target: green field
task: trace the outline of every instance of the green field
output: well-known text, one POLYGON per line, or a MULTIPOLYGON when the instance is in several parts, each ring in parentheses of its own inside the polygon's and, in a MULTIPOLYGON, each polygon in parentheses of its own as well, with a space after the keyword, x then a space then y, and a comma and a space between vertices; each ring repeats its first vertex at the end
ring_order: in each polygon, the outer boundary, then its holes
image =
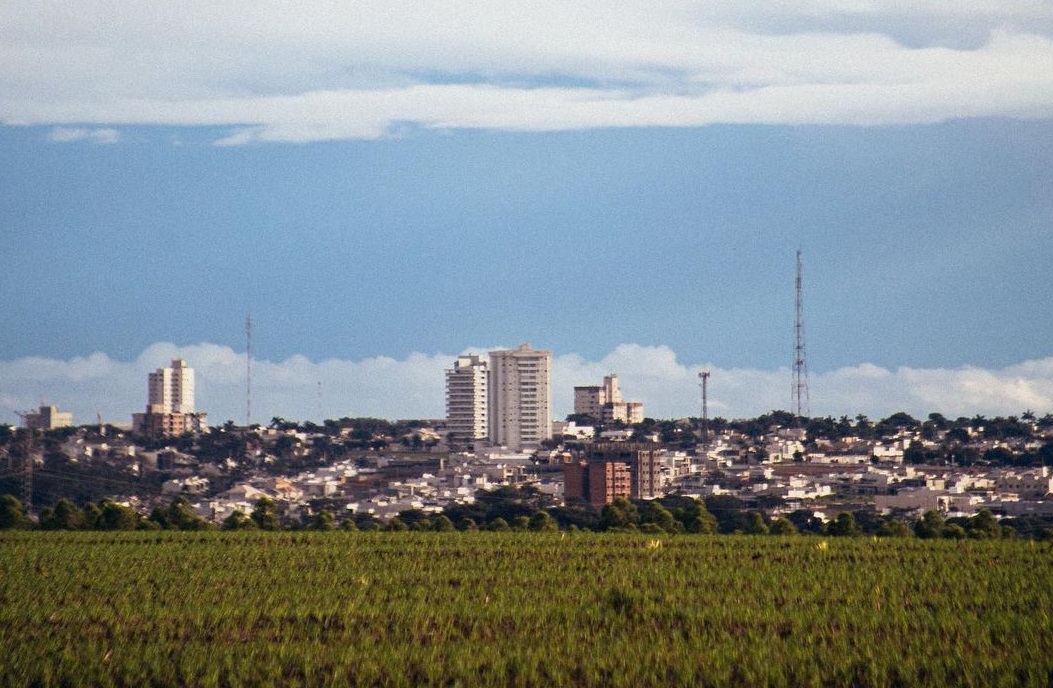
POLYGON ((1053 553, 1049 545, 1017 541, 937 541, 850 538, 498 533, 80 533, 0 532, 0 686, 268 686, 272 685, 719 686, 1046 686, 1053 683, 1053 553))

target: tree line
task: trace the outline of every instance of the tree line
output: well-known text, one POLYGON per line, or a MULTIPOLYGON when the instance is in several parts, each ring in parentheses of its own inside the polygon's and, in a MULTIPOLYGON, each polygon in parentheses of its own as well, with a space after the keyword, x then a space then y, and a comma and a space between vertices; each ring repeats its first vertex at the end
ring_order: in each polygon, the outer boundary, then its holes
POLYGON ((928 511, 915 520, 893 515, 881 516, 869 511, 841 512, 827 522, 816 518, 812 512, 800 511, 771 519, 761 511, 732 507, 719 498, 699 499, 675 496, 647 501, 615 500, 600 510, 544 505, 545 497, 530 486, 520 488, 504 487, 491 491, 480 491, 474 504, 452 506, 438 513, 407 509, 384 522, 369 514, 349 515, 339 521, 334 510, 319 508, 307 518, 291 519, 278 502, 266 497, 259 498, 250 512, 235 511, 218 524, 197 515, 185 495, 175 496, 168 505, 157 506, 146 516, 109 498, 80 507, 65 498, 42 510, 36 523, 28 516, 17 498, 11 495, 0 496, 0 529, 75 530, 229 530, 310 530, 451 532, 455 531, 530 532, 563 531, 664 534, 821 535, 833 537, 916 537, 924 539, 990 539, 1024 537, 1053 541, 1053 520, 1035 517, 998 520, 987 508, 970 517, 946 518, 937 511, 928 511))

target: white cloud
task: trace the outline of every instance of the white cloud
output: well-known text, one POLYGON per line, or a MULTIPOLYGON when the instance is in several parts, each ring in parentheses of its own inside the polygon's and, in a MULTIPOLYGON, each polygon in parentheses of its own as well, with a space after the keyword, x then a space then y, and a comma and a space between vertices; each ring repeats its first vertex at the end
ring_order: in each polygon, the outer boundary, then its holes
POLYGON ((54 143, 68 143, 86 141, 97 144, 110 144, 117 143, 120 139, 120 135, 117 130, 110 128, 91 129, 79 127, 56 127, 49 132, 48 140, 54 143))
POLYGON ((63 126, 52 135, 68 137, 115 130, 82 127, 133 124, 230 126, 224 144, 380 137, 404 124, 424 127, 543 130, 644 126, 698 126, 713 123, 808 123, 869 124, 929 122, 972 116, 1053 117, 1053 4, 1036 0, 944 2, 897 3, 861 0, 801 0, 753 10, 748 3, 716 2, 615 3, 388 1, 375 0, 347 5, 320 0, 297 3, 186 2, 175 5, 86 0, 73 11, 61 0, 21 0, 0 17, 0 122, 63 126))
MULTIPOLYGON (((64 361, 38 357, 0 362, 0 421, 17 423, 14 412, 50 402, 74 413, 75 423, 94 422, 97 412, 110 422, 125 422, 145 405, 147 373, 181 356, 197 371, 197 404, 217 425, 228 419, 243 423, 246 411, 246 356, 225 346, 204 343, 189 347, 157 342, 130 362, 115 361, 101 352, 64 361)), ((356 361, 333 359, 315 362, 298 355, 282 361, 254 360, 252 365, 253 421, 267 423, 274 415, 303 421, 359 415, 393 418, 438 418, 444 415, 444 370, 451 366, 456 354, 414 354, 402 360, 380 357, 356 361)), ((1018 415, 1029 408, 1039 415, 1053 412, 1053 357, 995 369, 969 367, 950 369, 883 368, 867 364, 811 375, 810 383, 812 415, 854 416, 860 412, 877 419, 902 410, 921 418, 933 411, 952 417, 980 415, 1018 415)), ((698 372, 709 369, 709 414, 733 418, 749 417, 790 406, 791 375, 788 368, 773 370, 733 369, 682 363, 669 347, 622 344, 598 361, 589 361, 576 354, 556 354, 553 366, 554 410, 558 418, 572 412, 574 385, 599 384, 605 374, 617 373, 625 399, 644 401, 646 415, 658 418, 697 416, 702 412, 698 372)), ((502 347, 476 347, 473 352, 502 347)))

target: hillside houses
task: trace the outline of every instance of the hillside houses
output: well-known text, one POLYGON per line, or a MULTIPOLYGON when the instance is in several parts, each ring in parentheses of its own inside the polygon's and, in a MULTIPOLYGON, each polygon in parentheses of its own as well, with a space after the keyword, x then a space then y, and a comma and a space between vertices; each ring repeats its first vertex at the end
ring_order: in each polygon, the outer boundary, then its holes
POLYGON ((301 426, 277 419, 268 427, 239 428, 230 424, 166 443, 140 444, 115 429, 69 428, 58 431, 39 461, 41 484, 55 471, 77 471, 58 482, 61 488, 101 471, 111 491, 127 483, 126 498, 138 495, 146 507, 177 495, 190 498, 199 514, 219 523, 234 512, 250 513, 262 496, 276 502, 286 517, 303 522, 323 508, 342 518, 369 515, 383 521, 408 510, 436 513, 451 506, 471 504, 480 491, 529 484, 558 503, 564 502, 564 464, 580 459, 588 446, 630 444, 644 448, 649 460, 642 499, 673 495, 715 498, 774 517, 799 511, 834 513, 843 510, 917 514, 930 510, 966 515, 988 508, 998 515, 1053 514, 1050 492, 1053 487, 1053 421, 1025 423, 1006 419, 919 422, 901 414, 889 421, 813 419, 806 428, 787 426, 781 416, 714 424, 703 446, 699 425, 690 419, 572 432, 560 425, 558 437, 535 451, 510 452, 481 445, 476 452, 451 452, 443 443, 443 426, 418 422, 392 424, 370 418, 301 426))

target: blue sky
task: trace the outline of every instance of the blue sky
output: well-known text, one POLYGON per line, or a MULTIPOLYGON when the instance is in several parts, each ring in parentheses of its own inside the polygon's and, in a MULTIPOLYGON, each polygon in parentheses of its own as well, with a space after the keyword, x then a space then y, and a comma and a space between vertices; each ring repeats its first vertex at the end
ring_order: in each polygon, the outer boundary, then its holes
POLYGON ((557 413, 569 412, 569 389, 618 368, 626 395, 640 397, 656 417, 697 414, 696 370, 714 368, 711 388, 716 410, 735 417, 788 406, 792 355, 794 253, 804 254, 806 331, 814 413, 839 414, 941 411, 956 414, 1053 412, 1053 310, 1048 273, 1053 260, 1053 7, 1047 2, 890 3, 796 2, 762 13, 730 3, 578 3, 359 3, 350 8, 309 1, 292 10, 264 3, 188 3, 185 8, 92 0, 75 12, 58 2, 16 2, 0 18, 0 211, 5 261, 0 277, 0 422, 45 399, 78 415, 127 416, 145 403, 145 372, 180 354, 199 370, 199 405, 220 418, 243 418, 245 315, 254 315, 259 419, 351 415, 442 416, 442 369, 458 352, 531 342, 564 358, 557 368, 557 413))

